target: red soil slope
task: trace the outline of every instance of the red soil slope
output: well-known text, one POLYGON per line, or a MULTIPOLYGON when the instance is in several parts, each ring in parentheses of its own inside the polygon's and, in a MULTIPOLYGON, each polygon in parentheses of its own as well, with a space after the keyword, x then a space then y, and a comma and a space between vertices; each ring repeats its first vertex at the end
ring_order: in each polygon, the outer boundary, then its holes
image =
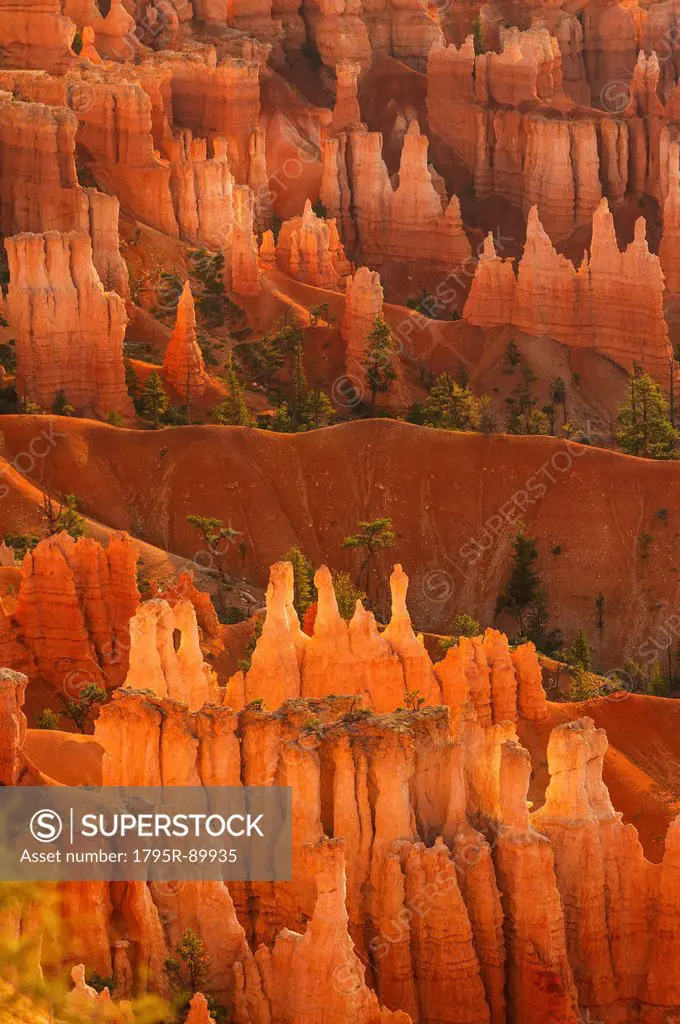
MULTIPOLYGON (((227 566, 236 574, 262 583, 269 564, 297 543, 316 564, 323 560, 338 568, 356 568, 358 555, 339 546, 358 520, 391 515, 397 539, 393 550, 381 558, 380 574, 384 578, 392 561, 401 561, 412 577, 408 603, 419 627, 445 633, 455 611, 473 611, 484 625, 493 620, 496 597, 507 573, 511 541, 520 518, 539 539, 542 573, 548 586, 551 618, 569 638, 583 626, 605 666, 622 666, 624 652, 645 659, 676 609, 680 586, 680 465, 645 461, 544 437, 483 436, 436 431, 387 420, 357 422, 300 435, 278 435, 250 429, 206 426, 149 431, 128 431, 86 421, 52 418, 58 428, 46 478, 56 494, 76 492, 86 514, 109 528, 125 529, 155 548, 193 559, 201 549, 196 533, 185 521, 188 513, 218 516, 240 533, 227 555, 227 566), (603 629, 598 629, 595 600, 600 591, 605 597, 603 629)), ((39 494, 20 474, 2 476, 10 492, 0 504, 0 527, 17 529, 39 494)), ((46 417, 4 416, 5 459, 14 460, 44 428, 46 417)), ((512 632, 513 622, 500 622, 512 632)))

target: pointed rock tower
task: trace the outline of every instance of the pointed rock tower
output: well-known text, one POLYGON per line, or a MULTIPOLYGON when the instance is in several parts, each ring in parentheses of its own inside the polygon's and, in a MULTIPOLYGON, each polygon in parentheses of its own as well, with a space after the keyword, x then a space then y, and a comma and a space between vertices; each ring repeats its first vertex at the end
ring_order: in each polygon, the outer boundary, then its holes
POLYGON ((167 381, 179 395, 188 402, 203 395, 208 378, 201 351, 196 339, 196 322, 194 302, 189 282, 186 281, 178 303, 175 327, 165 353, 164 366, 167 381))

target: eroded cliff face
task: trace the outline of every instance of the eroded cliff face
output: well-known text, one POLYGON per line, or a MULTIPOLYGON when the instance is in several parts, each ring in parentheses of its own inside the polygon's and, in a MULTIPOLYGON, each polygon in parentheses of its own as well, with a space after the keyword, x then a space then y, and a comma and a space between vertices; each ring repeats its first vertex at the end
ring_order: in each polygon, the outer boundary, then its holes
MULTIPOLYGON (((464 317, 471 323, 486 327, 512 324, 530 335, 552 337, 571 347, 592 348, 630 371, 636 363, 662 382, 666 383, 671 357, 671 349, 663 310, 664 278, 660 258, 650 253, 645 236, 645 221, 640 217, 636 223, 634 241, 623 251, 619 250, 607 201, 602 200, 594 215, 590 255, 586 253, 578 269, 566 258, 557 253, 539 219, 537 208, 533 206, 529 214, 525 247, 515 278, 512 263, 496 255, 491 235, 487 237, 464 310, 464 317)), ((673 259, 671 246, 674 191, 667 201, 668 236, 663 253, 672 273, 673 259)))
MULTIPOLYGON (((335 218, 327 219, 316 215, 313 211, 311 201, 307 198, 302 215, 285 221, 281 227, 275 249, 276 261, 279 267, 298 279, 319 287, 336 289, 342 286, 351 270, 351 266, 345 255, 344 249, 339 237, 335 218)), ((267 252, 260 248, 260 256, 267 258, 267 252)))
POLYGON ((542 224, 553 242, 560 241, 591 219, 603 194, 614 208, 628 196, 644 191, 662 203, 668 193, 667 154, 676 132, 668 127, 676 120, 675 93, 660 94, 660 62, 656 53, 647 54, 642 48, 639 31, 645 20, 642 11, 616 4, 603 5, 586 4, 582 27, 577 20, 558 9, 537 12, 531 29, 500 28, 499 51, 475 55, 472 35, 460 45, 434 45, 428 57, 428 118, 431 131, 448 145, 469 172, 478 201, 498 195, 526 212, 536 204, 542 224))
POLYGON ((406 603, 409 578, 398 564, 390 578, 392 613, 388 625, 380 632, 373 615, 359 602, 349 624, 340 616, 329 570, 323 565, 314 576, 319 599, 311 637, 302 631, 294 606, 292 565, 284 561, 271 567, 265 619, 245 677, 239 672, 229 681, 225 701, 236 710, 257 699, 273 710, 286 700, 298 698, 322 699, 332 695, 360 694, 364 706, 380 713, 390 713, 414 698, 432 707, 442 704, 455 708, 469 700, 481 725, 517 721, 519 715, 538 722, 548 714, 540 668, 533 644, 523 644, 511 653, 506 637, 493 629, 474 639, 462 638, 457 646, 448 651, 444 660, 433 665, 421 638, 414 633, 406 603))
POLYGON ((106 549, 90 537, 74 541, 64 532, 39 543, 24 559, 16 610, 12 615, 0 615, 0 663, 41 679, 73 699, 90 682, 110 689, 122 683, 126 675, 130 648, 130 621, 139 601, 136 580, 137 553, 128 534, 113 534, 106 549))
POLYGON ((90 233, 94 265, 106 288, 126 298, 129 292, 127 269, 119 251, 118 228, 119 202, 115 195, 107 195, 92 188, 82 188, 78 182, 75 160, 75 140, 78 123, 73 113, 66 106, 64 82, 40 72, 8 72, 0 69, 0 228, 6 237, 21 232, 74 231, 90 233))
MULTIPOLYGON (((660 1013, 677 1010, 678 995, 672 983, 677 957, 673 871, 677 859, 676 826, 670 828, 663 865, 652 865, 643 857, 634 827, 622 823, 601 780, 606 737, 587 717, 554 728, 548 748, 549 783, 544 805, 531 815, 526 798, 532 764, 510 721, 483 725, 495 689, 507 697, 510 666, 505 638, 490 631, 479 643, 490 666, 489 692, 473 703, 464 684, 451 707, 431 706, 385 714, 370 713, 358 696, 287 700, 276 712, 247 707, 239 713, 211 702, 189 711, 187 679, 180 700, 123 687, 102 710, 94 733, 104 749, 105 785, 292 785, 294 877, 289 883, 188 883, 163 886, 128 883, 60 886, 61 915, 69 924, 60 937, 59 962, 65 966, 85 960, 113 972, 120 994, 138 990, 148 966, 147 984, 163 987, 162 961, 187 927, 202 937, 213 964, 211 990, 230 1002, 236 1022, 325 1019, 330 1005, 334 1021, 445 1020, 455 1022, 554 1021, 575 1024, 586 1015, 609 1021, 656 1020, 660 1013)), ((0 717, 7 750, 6 779, 22 779, 22 676, 5 672, 0 717)), ((191 1012, 205 1011, 198 999, 191 1012)))
POLYGON ((0 35, 10 63, 19 68, 44 68, 48 70, 62 70, 77 59, 71 47, 76 31, 76 25, 67 17, 63 17, 60 0, 49 0, 36 4, 24 4, 9 0, 3 0, 0 10, 0 35))
POLYGON ((93 264, 90 238, 87 234, 48 232, 42 234, 19 234, 5 240, 10 270, 10 282, 7 300, 8 319, 16 336, 17 373, 22 395, 45 409, 51 409, 60 391, 76 410, 105 417, 111 412, 130 417, 134 409, 126 388, 123 358, 123 341, 127 319, 124 301, 115 293, 105 290, 93 264))
MULTIPOLYGON (((382 136, 378 133, 350 132, 351 165, 350 176, 354 213, 359 241, 365 257, 375 263, 386 258, 419 259, 451 268, 462 263, 470 254, 470 246, 462 226, 459 201, 455 194, 444 202, 435 185, 427 163, 428 139, 420 131, 417 121, 412 121, 404 138, 397 188, 393 187, 385 164, 382 159, 382 136)), ((341 182, 337 192, 342 194, 341 182)))

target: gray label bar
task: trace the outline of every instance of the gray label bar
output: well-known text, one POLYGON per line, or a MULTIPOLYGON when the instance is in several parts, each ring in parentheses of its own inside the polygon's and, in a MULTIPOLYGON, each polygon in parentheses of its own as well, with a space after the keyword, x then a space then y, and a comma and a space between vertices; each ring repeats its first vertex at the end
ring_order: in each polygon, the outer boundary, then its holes
POLYGON ((0 787, 0 881, 94 881, 290 880, 292 876, 292 804, 290 787, 0 787))

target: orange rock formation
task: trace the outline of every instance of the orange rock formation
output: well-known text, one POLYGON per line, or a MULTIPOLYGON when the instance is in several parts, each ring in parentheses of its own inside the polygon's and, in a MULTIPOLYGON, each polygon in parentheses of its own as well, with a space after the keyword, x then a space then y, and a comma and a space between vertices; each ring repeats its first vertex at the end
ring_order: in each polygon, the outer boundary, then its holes
POLYGON ((469 699, 482 725, 517 721, 519 715, 539 722, 547 713, 540 668, 533 644, 526 644, 511 653, 505 636, 489 628, 483 637, 464 639, 434 666, 421 640, 413 631, 406 603, 408 578, 400 566, 396 566, 390 580, 393 610, 388 626, 380 633, 373 616, 358 602, 353 618, 347 624, 339 615, 330 572, 322 566, 314 576, 319 598, 311 638, 302 631, 293 604, 292 564, 278 563, 271 567, 264 624, 243 683, 240 672, 228 683, 227 700, 231 706, 243 706, 229 697, 242 692, 242 701, 263 700, 267 708, 274 709, 286 700, 298 697, 320 699, 332 694, 360 694, 366 707, 387 713, 404 704, 408 693, 417 692, 429 707, 443 703, 455 708, 469 699))
POLYGON ((204 661, 200 646, 196 613, 190 601, 180 600, 172 606, 160 599, 153 599, 142 603, 130 621, 130 642, 129 665, 124 687, 128 689, 148 689, 160 697, 168 697, 185 701, 190 710, 196 710, 208 702, 219 698, 216 675, 204 661), (175 649, 174 639, 179 632, 179 641, 175 649))
MULTIPOLYGON (((354 132, 350 134, 352 191, 358 235, 364 255, 374 262, 382 258, 421 259, 450 268, 463 262, 470 254, 470 246, 463 229, 458 198, 454 195, 444 204, 435 186, 427 162, 428 140, 420 131, 416 121, 412 121, 404 139, 397 189, 393 188, 385 165, 381 157, 382 137, 379 133, 354 132)), ((338 194, 343 192, 340 184, 338 194)))
MULTIPOLYGON (((307 198, 302 216, 285 221, 280 230, 276 248, 276 259, 280 267, 297 278, 315 286, 334 289, 341 286, 351 269, 338 234, 335 218, 328 220, 317 216, 312 209, 311 201, 307 198)), ((267 257, 267 250, 263 253, 261 248, 259 255, 267 257)))
POLYGON ((174 331, 166 349, 164 359, 164 367, 167 381, 187 405, 203 394, 207 381, 207 375, 201 351, 196 339, 196 324, 194 303, 189 282, 184 285, 178 304, 174 331))
POLYGON ((345 367, 348 378, 358 390, 358 399, 364 398, 368 393, 366 371, 364 365, 368 336, 374 325, 376 317, 382 315, 383 305, 383 294, 379 274, 364 267, 360 267, 354 276, 348 277, 346 282, 345 307, 341 328, 342 337, 345 344, 345 367))
POLYGON ((137 552, 127 534, 113 534, 106 549, 91 538, 82 538, 75 542, 64 532, 39 543, 24 559, 17 606, 12 616, 0 614, 0 663, 27 671, 73 697, 86 685, 93 683, 110 688, 120 684, 126 676, 130 646, 129 623, 139 600, 136 582, 137 552))
POLYGON ((659 258, 649 252, 642 217, 636 223, 634 241, 621 253, 617 243, 611 214, 606 200, 602 200, 593 218, 593 231, 590 255, 586 253, 578 271, 569 260, 556 252, 539 219, 536 207, 532 207, 528 217, 526 242, 516 279, 511 263, 497 256, 491 235, 486 240, 464 310, 465 320, 485 327, 512 324, 530 335, 552 337, 566 345, 594 349, 629 370, 636 362, 661 381, 666 382, 670 356, 668 333, 663 314, 664 279, 659 258))
POLYGON ((88 232, 92 239, 94 265, 106 288, 126 297, 129 291, 127 270, 118 249, 118 199, 91 188, 81 188, 78 182, 75 161, 77 119, 66 107, 63 83, 39 72, 0 72, 0 228, 6 236, 21 232, 69 231, 88 232), (31 102, 24 102, 1 90, 14 89, 31 102))
POLYGON ((23 395, 49 410, 60 390, 77 410, 85 410, 105 417, 111 412, 131 416, 132 404, 126 389, 122 347, 127 319, 123 300, 114 293, 105 291, 93 264, 90 237, 84 234, 48 232, 43 234, 20 234, 5 240, 10 269, 10 282, 7 301, 8 317, 16 336, 17 372, 23 395))

